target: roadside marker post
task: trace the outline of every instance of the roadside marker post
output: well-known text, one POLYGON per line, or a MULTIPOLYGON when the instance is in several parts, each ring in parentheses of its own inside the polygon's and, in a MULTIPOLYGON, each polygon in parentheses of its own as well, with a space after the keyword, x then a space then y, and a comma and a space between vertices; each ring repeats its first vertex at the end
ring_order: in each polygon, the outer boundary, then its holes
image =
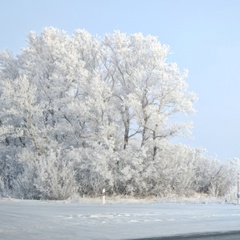
POLYGON ((238 173, 237 180, 237 203, 239 206, 240 202, 240 173, 238 173))
POLYGON ((105 187, 102 191, 103 200, 103 204, 107 203, 106 202, 105 196, 106 192, 105 191, 105 187))

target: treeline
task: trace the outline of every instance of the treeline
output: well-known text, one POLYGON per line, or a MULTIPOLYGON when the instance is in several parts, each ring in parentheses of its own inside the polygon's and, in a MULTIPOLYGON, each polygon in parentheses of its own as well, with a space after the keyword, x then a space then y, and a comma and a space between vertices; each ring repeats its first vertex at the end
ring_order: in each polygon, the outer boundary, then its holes
POLYGON ((216 196, 223 196, 230 192, 235 183, 236 173, 236 163, 224 163, 204 156, 204 151, 182 145, 170 144, 169 140, 176 136, 186 134, 192 125, 174 121, 176 114, 189 114, 194 112, 193 104, 196 99, 196 94, 189 91, 186 81, 187 71, 181 71, 175 63, 168 63, 166 60, 169 53, 169 47, 160 43, 156 37, 139 34, 128 35, 117 32, 100 37, 93 36, 84 30, 78 30, 71 36, 55 28, 46 28, 39 36, 33 32, 29 34, 27 47, 23 49, 19 55, 15 56, 6 51, 0 53, 0 102, 1 106, 0 119, 0 195, 20 198, 49 199, 66 199, 75 194, 82 196, 100 196, 104 187, 108 195, 157 196, 165 196, 172 194, 189 196, 194 193, 205 193, 216 196))

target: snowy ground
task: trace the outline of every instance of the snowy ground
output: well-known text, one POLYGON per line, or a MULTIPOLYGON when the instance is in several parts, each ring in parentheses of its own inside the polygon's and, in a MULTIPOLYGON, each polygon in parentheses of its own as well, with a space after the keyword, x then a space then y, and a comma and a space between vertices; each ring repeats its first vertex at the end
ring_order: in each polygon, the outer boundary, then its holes
POLYGON ((2 199, 0 202, 0 240, 21 240, 26 239, 35 240, 62 239, 67 240, 108 239, 137 239, 147 237, 172 236, 174 235, 207 232, 220 232, 240 230, 240 205, 213 203, 208 204, 196 203, 178 203, 142 202, 112 202, 102 205, 100 201, 86 201, 75 203, 59 201, 50 202, 44 201, 36 201, 14 200, 2 199))

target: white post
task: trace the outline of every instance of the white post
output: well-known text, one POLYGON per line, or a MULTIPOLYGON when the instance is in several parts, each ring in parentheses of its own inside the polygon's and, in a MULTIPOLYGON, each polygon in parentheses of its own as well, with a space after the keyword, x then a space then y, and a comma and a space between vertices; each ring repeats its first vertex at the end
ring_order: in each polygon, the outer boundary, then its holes
POLYGON ((105 187, 102 191, 103 197, 103 204, 105 204, 105 187))
POLYGON ((238 173, 237 180, 237 203, 239 206, 240 202, 240 173, 238 173))

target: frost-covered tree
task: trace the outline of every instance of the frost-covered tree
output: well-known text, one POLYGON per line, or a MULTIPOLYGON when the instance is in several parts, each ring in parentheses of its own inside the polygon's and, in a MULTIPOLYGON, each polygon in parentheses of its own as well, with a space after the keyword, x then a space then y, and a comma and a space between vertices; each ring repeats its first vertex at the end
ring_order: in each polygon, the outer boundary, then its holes
MULTIPOLYGON (((109 194, 124 194, 136 196, 145 196, 149 195, 164 196, 172 193, 180 195, 189 194, 193 191, 210 193, 214 191, 215 195, 222 195, 223 185, 218 184, 224 177, 221 164, 208 175, 215 178, 206 178, 205 166, 210 164, 207 159, 204 163, 201 151, 184 146, 170 144, 169 139, 189 129, 189 124, 174 121, 176 114, 189 114, 194 112, 193 104, 197 96, 189 90, 186 81, 187 71, 181 71, 175 63, 168 63, 169 46, 161 44, 156 37, 139 34, 125 34, 117 32, 100 37, 93 36, 85 30, 77 30, 70 36, 65 32, 51 27, 44 29, 40 35, 33 32, 29 33, 27 45, 17 57, 8 52, 0 52, 0 158, 0 194, 11 194, 19 197, 32 198, 64 199, 77 192, 81 195, 100 195, 104 186, 109 194)), ((229 186, 227 181, 224 186, 229 186)))
POLYGON ((141 146, 151 146, 151 155, 154 160, 160 147, 159 143, 161 139, 166 138, 180 134, 182 128, 186 126, 171 122, 170 125, 169 119, 175 114, 180 112, 185 113, 190 113, 194 111, 192 104, 196 97, 194 93, 187 91, 187 85, 185 81, 187 71, 181 72, 175 63, 169 63, 166 61, 169 53, 169 47, 160 43, 156 37, 150 36, 145 37, 141 34, 126 35, 116 31, 114 34, 105 36, 103 40, 103 63, 105 70, 105 80, 111 87, 116 110, 119 114, 120 118, 118 122, 122 126, 123 142, 123 148, 126 148, 131 138, 135 137, 141 140, 141 146))

